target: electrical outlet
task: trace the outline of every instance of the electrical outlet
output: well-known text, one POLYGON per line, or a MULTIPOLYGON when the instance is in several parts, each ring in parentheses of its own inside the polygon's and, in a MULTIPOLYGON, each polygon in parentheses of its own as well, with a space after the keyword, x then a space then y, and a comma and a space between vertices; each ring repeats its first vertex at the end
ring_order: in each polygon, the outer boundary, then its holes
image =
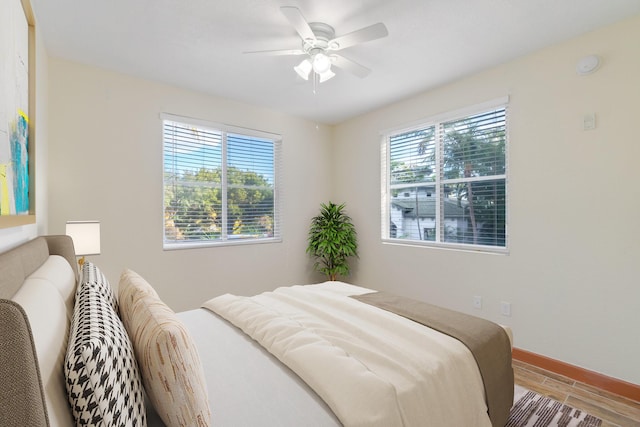
POLYGON ((509 302, 502 301, 501 304, 501 314, 504 316, 511 316, 511 303, 509 302))
POLYGON ((482 307, 482 297, 480 296, 474 296, 473 299, 473 307, 477 309, 481 309, 482 307))

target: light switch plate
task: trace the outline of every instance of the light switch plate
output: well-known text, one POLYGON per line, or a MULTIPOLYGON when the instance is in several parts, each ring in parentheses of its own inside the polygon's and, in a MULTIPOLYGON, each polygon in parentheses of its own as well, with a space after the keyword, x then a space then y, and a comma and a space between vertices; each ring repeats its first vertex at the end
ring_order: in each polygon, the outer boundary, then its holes
POLYGON ((592 130, 596 128, 596 122, 595 113, 588 113, 583 116, 583 130, 592 130))

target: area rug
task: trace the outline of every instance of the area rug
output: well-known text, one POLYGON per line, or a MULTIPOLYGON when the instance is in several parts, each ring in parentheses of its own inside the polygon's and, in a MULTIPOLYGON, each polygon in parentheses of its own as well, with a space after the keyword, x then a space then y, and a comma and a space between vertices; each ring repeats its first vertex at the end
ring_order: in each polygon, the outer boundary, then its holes
POLYGON ((574 408, 521 387, 516 386, 515 393, 515 403, 511 410, 509 419, 505 427, 598 427, 602 425, 602 420, 578 409, 574 408))

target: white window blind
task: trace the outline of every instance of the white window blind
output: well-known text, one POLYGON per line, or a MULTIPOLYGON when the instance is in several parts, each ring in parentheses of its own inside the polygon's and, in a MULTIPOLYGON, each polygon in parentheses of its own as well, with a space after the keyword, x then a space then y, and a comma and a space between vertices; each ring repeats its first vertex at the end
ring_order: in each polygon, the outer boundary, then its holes
POLYGON ((281 226, 278 207, 279 197, 280 140, 277 136, 249 130, 227 129, 223 126, 209 125, 203 122, 169 116, 163 119, 164 187, 164 249, 222 244, 279 241, 281 237, 281 226))
POLYGON ((503 104, 450 120, 433 120, 406 130, 387 133, 383 145, 383 199, 382 203, 383 223, 382 236, 384 240, 400 241, 404 243, 492 250, 506 249, 507 187, 507 107, 503 104))

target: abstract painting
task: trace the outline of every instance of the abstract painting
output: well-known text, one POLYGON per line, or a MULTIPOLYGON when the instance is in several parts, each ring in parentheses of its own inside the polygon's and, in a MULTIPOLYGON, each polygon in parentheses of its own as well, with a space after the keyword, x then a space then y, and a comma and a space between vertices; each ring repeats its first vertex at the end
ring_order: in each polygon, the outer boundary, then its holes
POLYGON ((0 61, 0 217, 11 215, 28 215, 30 210, 29 199, 29 87, 29 25, 20 0, 0 0, 0 61))

